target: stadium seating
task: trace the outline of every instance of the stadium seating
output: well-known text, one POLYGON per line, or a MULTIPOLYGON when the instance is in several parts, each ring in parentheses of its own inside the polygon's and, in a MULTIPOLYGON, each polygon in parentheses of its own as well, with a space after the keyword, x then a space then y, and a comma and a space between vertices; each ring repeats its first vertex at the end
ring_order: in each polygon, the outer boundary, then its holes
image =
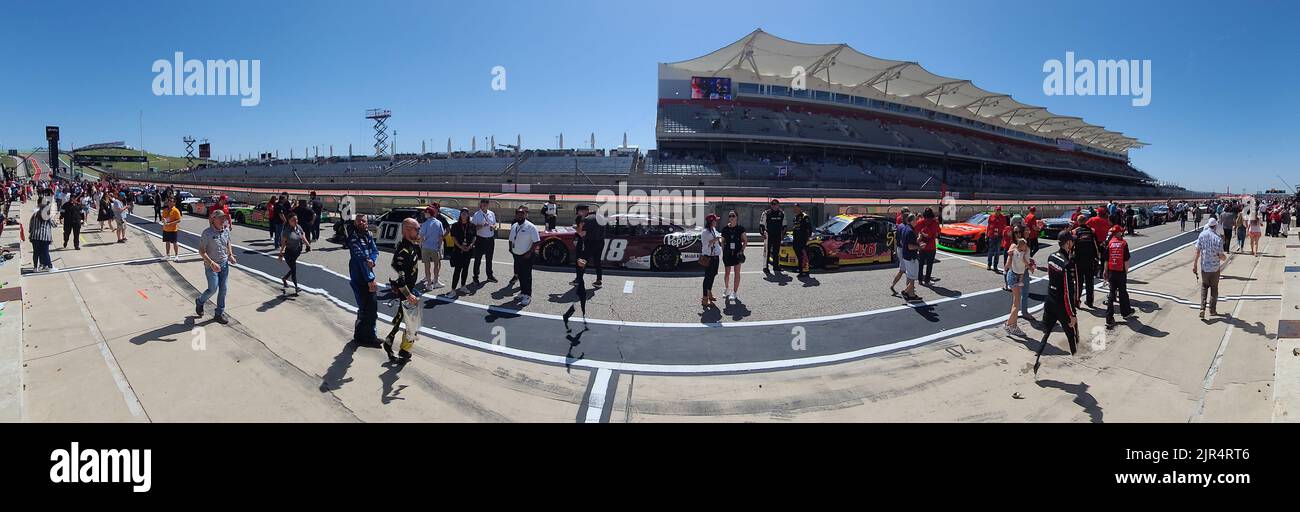
POLYGON ((751 106, 713 106, 672 103, 661 106, 659 113, 660 132, 667 135, 699 135, 720 134, 807 139, 811 141, 879 146, 883 149, 906 149, 928 154, 965 156, 1008 163, 1104 173, 1118 177, 1146 179, 1150 177, 1120 161, 1063 153, 1053 149, 1008 140, 1000 141, 951 129, 937 123, 927 127, 922 120, 906 122, 856 113, 828 114, 788 107, 784 110, 751 106))

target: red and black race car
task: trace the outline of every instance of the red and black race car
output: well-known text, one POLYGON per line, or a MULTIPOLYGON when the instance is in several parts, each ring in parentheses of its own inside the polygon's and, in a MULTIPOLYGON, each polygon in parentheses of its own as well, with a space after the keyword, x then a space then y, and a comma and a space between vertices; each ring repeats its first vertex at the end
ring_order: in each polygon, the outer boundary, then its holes
MULTIPOLYGON (((673 270, 686 262, 695 262, 699 260, 701 248, 700 228, 690 230, 660 218, 643 215, 621 214, 609 216, 605 224, 605 242, 603 250, 603 264, 631 269, 673 270)), ((557 230, 540 232, 540 244, 535 245, 534 249, 546 265, 561 266, 575 262, 575 228, 557 226, 557 230)))

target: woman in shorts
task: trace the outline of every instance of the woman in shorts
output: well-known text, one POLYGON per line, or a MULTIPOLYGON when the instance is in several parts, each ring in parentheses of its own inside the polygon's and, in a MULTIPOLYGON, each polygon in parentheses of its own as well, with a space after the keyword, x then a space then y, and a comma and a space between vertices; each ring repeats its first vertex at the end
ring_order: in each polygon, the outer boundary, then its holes
POLYGON ((1008 318, 1004 325, 1005 331, 1009 334, 1021 336, 1027 335, 1018 326, 1018 320, 1021 308, 1025 305, 1022 294, 1028 287, 1029 282, 1030 264, 1028 241, 1022 237, 1016 239, 1016 244, 1012 246, 1006 257, 1005 270, 1006 268, 1005 278, 1006 288, 1011 292, 1013 300, 1008 318))
POLYGON ((1249 220, 1248 232, 1252 256, 1258 256, 1258 244, 1263 232, 1263 228, 1259 216, 1256 216, 1249 220))

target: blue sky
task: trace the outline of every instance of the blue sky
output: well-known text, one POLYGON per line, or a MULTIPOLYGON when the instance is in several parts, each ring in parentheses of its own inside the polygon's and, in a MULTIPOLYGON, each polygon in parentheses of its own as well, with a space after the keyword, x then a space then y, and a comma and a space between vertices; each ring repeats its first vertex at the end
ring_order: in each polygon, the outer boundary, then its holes
POLYGON ((143 147, 163 154, 183 154, 182 135, 211 139, 216 155, 270 151, 334 144, 336 153, 368 151, 372 140, 364 109, 391 108, 400 151, 414 151, 422 138, 441 151, 448 137, 467 150, 470 137, 494 135, 503 143, 522 135, 525 147, 554 147, 559 132, 571 148, 596 133, 598 147, 617 147, 626 131, 632 144, 653 148, 656 63, 689 59, 722 47, 758 28, 789 40, 847 44, 877 57, 916 61, 937 74, 972 80, 976 85, 1141 138, 1152 146, 1132 152, 1134 164, 1162 179, 1200 190, 1255 190, 1282 185, 1276 174, 1300 185, 1300 102, 1290 90, 1300 79, 1300 32, 1293 24, 1300 10, 1293 2, 1043 2, 1039 1, 861 2, 504 1, 492 2, 229 1, 182 4, 146 1, 90 3, 56 1, 12 3, 0 11, 6 80, 0 81, 0 147, 31 147, 42 144, 44 125, 60 125, 65 141, 78 144, 118 140, 141 145, 139 118, 143 110, 143 147), (235 97, 160 97, 152 94, 152 63, 180 50, 190 59, 261 59, 261 105, 243 108, 235 97), (1153 87, 1152 104, 1138 109, 1123 97, 1044 96, 1044 60, 1063 59, 1066 51, 1091 59, 1151 59, 1153 87), (492 67, 507 67, 507 91, 491 90, 492 67))

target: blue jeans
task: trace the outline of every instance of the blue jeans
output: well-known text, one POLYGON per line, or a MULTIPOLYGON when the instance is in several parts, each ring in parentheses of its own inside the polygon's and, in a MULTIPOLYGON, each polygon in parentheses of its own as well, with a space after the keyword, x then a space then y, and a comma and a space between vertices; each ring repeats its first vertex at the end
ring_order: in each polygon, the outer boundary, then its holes
POLYGON ((1001 236, 994 237, 990 236, 988 240, 987 257, 987 266, 995 270, 999 269, 999 261, 1002 255, 1001 240, 1001 236))
POLYGON ((220 272, 214 272, 205 263, 205 274, 207 281, 207 288, 197 300, 198 304, 206 303, 215 292, 217 295, 217 306, 215 312, 218 316, 224 313, 227 288, 227 280, 229 273, 229 268, 228 263, 222 265, 220 272))

